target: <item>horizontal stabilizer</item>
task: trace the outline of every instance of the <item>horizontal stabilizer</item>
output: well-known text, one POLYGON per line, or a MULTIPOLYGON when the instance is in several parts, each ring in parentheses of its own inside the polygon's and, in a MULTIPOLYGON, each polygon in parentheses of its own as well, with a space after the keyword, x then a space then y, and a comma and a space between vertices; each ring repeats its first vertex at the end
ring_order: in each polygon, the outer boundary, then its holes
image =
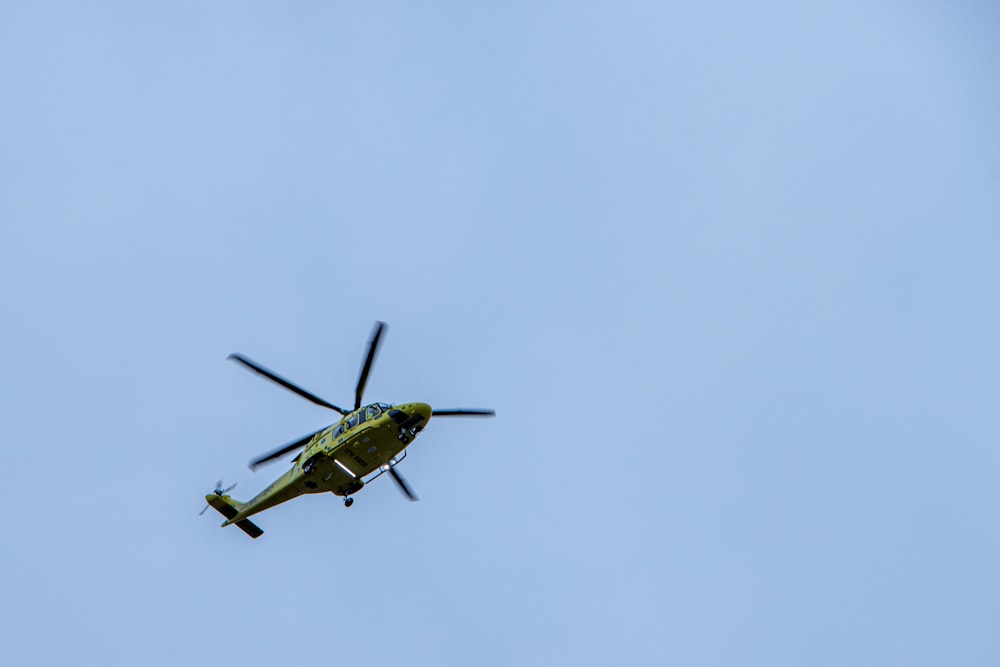
MULTIPOLYGON (((238 509, 234 505, 232 500, 227 496, 220 496, 214 493, 206 495, 206 501, 229 521, 238 514, 238 509)), ((251 537, 256 538, 264 533, 256 524, 247 519, 234 523, 237 527, 251 537)))
POLYGON ((263 534, 263 530, 261 529, 255 524, 248 519, 244 519, 234 524, 240 529, 252 538, 256 538, 263 534))

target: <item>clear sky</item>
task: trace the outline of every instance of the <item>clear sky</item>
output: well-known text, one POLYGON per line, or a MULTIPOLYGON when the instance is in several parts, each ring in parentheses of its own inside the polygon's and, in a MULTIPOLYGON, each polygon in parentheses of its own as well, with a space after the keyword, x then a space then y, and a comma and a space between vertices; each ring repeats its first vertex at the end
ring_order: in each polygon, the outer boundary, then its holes
POLYGON ((1000 13, 995 2, 786 1, 734 2, 213 2, 5 2, 0 23, 0 463, 0 663, 7 665, 398 665, 971 666, 1000 664, 1000 308, 1000 13), (387 479, 366 488, 349 511, 333 496, 308 496, 257 517, 266 534, 256 542, 200 508, 219 476, 246 499, 284 471, 284 461, 251 474, 248 459, 330 422, 333 416, 224 360, 241 351, 337 403, 349 403, 374 320, 390 324, 367 388, 369 400, 496 408, 497 419, 431 422, 400 468, 422 500, 409 504, 387 479))

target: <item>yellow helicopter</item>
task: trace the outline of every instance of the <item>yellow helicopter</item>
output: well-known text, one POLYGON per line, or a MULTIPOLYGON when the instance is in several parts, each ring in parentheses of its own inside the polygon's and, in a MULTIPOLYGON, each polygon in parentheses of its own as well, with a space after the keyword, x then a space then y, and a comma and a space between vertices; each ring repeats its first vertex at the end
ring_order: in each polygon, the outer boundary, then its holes
POLYGON ((356 388, 354 410, 347 411, 309 392, 242 355, 232 353, 229 358, 316 404, 340 413, 343 417, 340 421, 253 459, 249 464, 251 470, 295 450, 303 450, 292 460, 293 467, 248 502, 238 502, 227 494, 236 484, 223 490, 221 479, 214 491, 205 497, 208 504, 201 513, 211 506, 227 518, 221 526, 235 525, 254 539, 264 533, 248 517, 304 494, 331 492, 344 498, 345 508, 354 503, 353 495, 387 471, 406 497, 412 501, 419 500, 395 468, 406 456, 405 449, 424 428, 432 417, 467 416, 495 416, 495 411, 486 409, 433 409, 426 403, 409 403, 397 405, 376 402, 362 407, 363 392, 386 324, 377 321, 356 388))

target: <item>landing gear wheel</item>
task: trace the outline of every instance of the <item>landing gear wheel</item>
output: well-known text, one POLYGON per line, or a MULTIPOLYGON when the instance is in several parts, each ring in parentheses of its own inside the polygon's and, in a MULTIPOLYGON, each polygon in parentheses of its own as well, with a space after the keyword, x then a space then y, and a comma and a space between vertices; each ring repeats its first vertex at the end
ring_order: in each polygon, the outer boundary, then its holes
POLYGON ((348 497, 344 499, 344 504, 346 508, 348 508, 352 506, 354 502, 354 500, 352 497, 348 497))

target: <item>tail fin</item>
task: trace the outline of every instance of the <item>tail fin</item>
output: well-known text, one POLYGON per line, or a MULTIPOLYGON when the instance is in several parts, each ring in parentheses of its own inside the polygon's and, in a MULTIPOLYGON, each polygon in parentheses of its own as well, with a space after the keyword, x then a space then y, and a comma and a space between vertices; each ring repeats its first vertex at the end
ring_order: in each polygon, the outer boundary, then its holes
MULTIPOLYGON (((231 519, 237 515, 239 510, 238 503, 227 496, 221 496, 214 493, 206 495, 206 501, 221 514, 228 519, 231 519)), ((256 525, 248 519, 244 519, 233 524, 251 537, 256 538, 263 534, 263 531, 256 525)))

